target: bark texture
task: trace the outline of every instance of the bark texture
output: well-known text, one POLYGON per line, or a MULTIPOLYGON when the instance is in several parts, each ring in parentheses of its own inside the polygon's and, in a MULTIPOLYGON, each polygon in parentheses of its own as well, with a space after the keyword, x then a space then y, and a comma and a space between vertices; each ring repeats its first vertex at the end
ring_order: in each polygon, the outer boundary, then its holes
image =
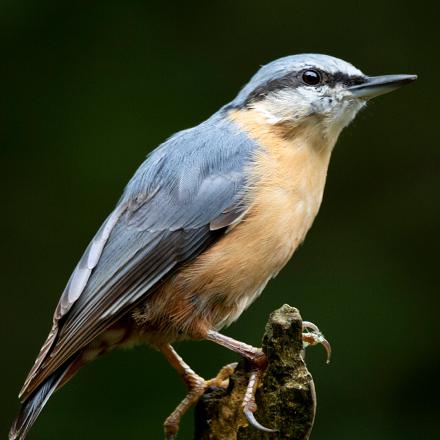
POLYGON ((209 388, 197 405, 195 415, 195 440, 260 440, 264 439, 301 440, 308 439, 313 426, 316 409, 316 398, 313 380, 303 361, 302 320, 298 310, 285 304, 281 308, 272 312, 266 325, 262 343, 262 348, 268 359, 268 366, 256 395, 258 408, 255 414, 257 420, 265 426, 278 431, 274 433, 267 433, 259 431, 249 425, 243 414, 241 404, 248 381, 249 365, 243 360, 239 363, 230 379, 228 388, 209 388))

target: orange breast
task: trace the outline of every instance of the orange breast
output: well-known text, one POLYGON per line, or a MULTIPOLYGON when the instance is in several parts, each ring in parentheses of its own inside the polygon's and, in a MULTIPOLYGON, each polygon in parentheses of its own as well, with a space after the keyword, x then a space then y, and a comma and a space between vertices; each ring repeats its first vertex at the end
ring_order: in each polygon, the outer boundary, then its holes
POLYGON ((218 242, 172 278, 153 299, 154 303, 148 307, 152 318, 167 315, 168 327, 170 323, 192 338, 210 328, 218 329, 233 322, 261 292, 269 280, 275 276, 287 262, 310 228, 321 203, 331 148, 314 141, 313 134, 305 126, 295 132, 283 127, 269 125, 255 110, 230 112, 230 118, 263 147, 256 154, 252 167, 246 171, 251 175, 248 197, 249 208, 243 219, 236 225, 218 242))

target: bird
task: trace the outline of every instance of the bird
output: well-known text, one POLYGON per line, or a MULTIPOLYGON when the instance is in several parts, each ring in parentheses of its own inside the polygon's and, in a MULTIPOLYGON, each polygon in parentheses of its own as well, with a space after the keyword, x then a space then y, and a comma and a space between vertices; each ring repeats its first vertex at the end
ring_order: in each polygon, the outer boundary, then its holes
MULTIPOLYGON (((9 433, 9 440, 24 439, 51 395, 73 377, 81 367, 115 348, 146 344, 160 351, 183 379, 189 392, 163 424, 167 440, 176 438, 181 417, 200 397, 209 385, 225 382, 234 365, 227 365, 215 379, 206 380, 193 371, 171 345, 181 340, 207 340, 229 349, 247 359, 252 367, 247 391, 243 399, 243 410, 250 424, 261 430, 270 431, 255 419, 255 392, 267 362, 262 350, 224 335, 219 331, 235 321, 260 295, 269 281, 279 273, 305 238, 321 205, 330 157, 339 135, 371 98, 390 92, 414 81, 417 75, 394 75, 368 76, 348 62, 332 56, 312 53, 285 56, 262 66, 232 100, 199 125, 174 134, 149 154, 128 183, 115 207, 91 241, 70 277, 54 312, 51 329, 26 379, 19 395, 21 407, 9 433)), ((304 343, 323 343, 328 351, 330 345, 314 324, 305 322, 304 343)))

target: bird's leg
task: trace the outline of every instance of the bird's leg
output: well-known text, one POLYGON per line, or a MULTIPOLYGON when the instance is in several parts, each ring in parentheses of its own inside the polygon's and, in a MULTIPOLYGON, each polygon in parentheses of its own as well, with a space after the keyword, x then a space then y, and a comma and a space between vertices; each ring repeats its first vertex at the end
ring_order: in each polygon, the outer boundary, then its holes
POLYGON ((193 371, 178 354, 171 345, 167 344, 160 347, 161 351, 172 366, 182 377, 188 388, 188 393, 166 420, 165 419, 164 426, 165 436, 167 440, 174 439, 178 431, 181 418, 190 407, 197 402, 207 388, 211 386, 227 387, 229 377, 234 371, 237 364, 235 363, 224 366, 214 379, 206 380, 193 371))

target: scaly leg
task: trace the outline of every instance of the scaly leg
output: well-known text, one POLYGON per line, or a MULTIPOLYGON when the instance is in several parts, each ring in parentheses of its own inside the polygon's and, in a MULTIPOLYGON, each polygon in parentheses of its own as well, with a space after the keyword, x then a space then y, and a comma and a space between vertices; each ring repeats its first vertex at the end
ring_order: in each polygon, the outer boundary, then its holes
MULTIPOLYGON (((267 365, 267 360, 265 355, 260 348, 257 348, 211 330, 212 331, 208 331, 206 339, 216 343, 237 353, 246 358, 251 364, 251 370, 248 384, 242 404, 244 413, 250 425, 264 432, 276 432, 273 430, 265 427, 256 420, 254 414, 257 408, 255 398, 255 394, 267 365)), ((315 324, 305 321, 302 328, 307 331, 303 333, 303 338, 304 346, 322 344, 326 350, 327 354, 327 363, 330 361, 331 349, 329 342, 324 337, 315 324)))
POLYGON ((227 381, 229 377, 234 371, 237 363, 225 365, 214 379, 206 380, 196 374, 190 367, 177 353, 171 345, 168 344, 160 347, 161 351, 172 366, 183 378, 188 388, 188 393, 166 420, 165 419, 164 426, 165 436, 167 440, 174 439, 178 431, 181 418, 190 407, 195 404, 209 386, 227 387, 227 381))

